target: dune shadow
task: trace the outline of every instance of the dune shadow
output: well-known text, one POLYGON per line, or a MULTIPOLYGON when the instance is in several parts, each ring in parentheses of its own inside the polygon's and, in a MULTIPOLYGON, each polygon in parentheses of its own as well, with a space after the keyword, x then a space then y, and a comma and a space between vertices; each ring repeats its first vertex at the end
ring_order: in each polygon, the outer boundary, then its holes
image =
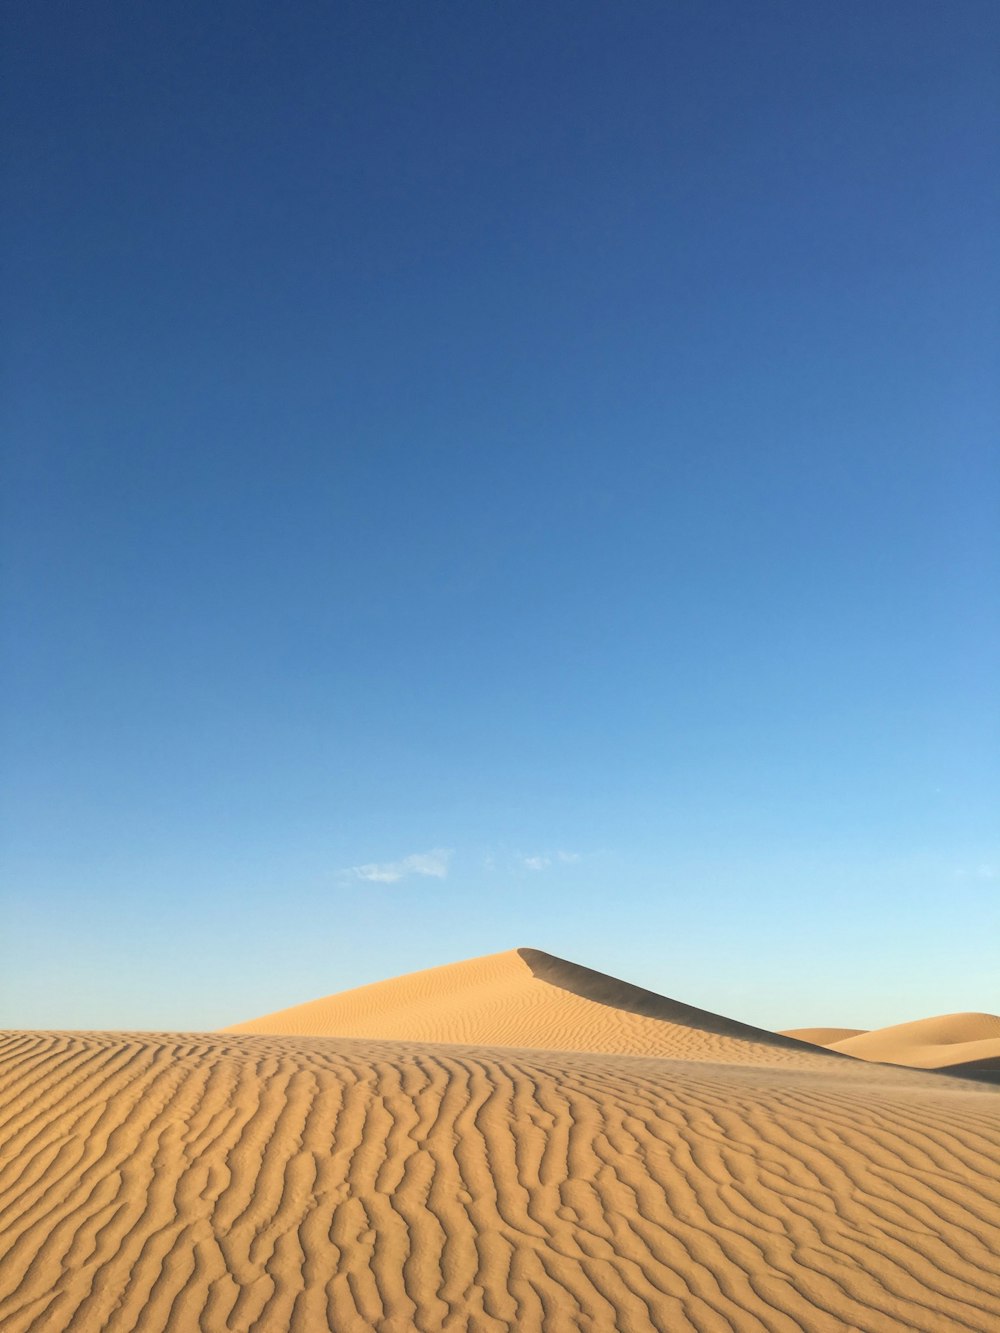
POLYGON ((1000 1087, 1000 1057, 988 1057, 983 1059, 970 1061, 940 1068, 936 1072, 955 1078, 969 1079, 981 1082, 994 1084, 1000 1087))
POLYGON ((851 1057, 803 1041, 749 1025, 663 996, 632 984, 532 948, 517 948, 517 953, 536 978, 577 996, 608 1007, 740 1041, 771 1045, 779 1048, 843 1059, 851 1057))

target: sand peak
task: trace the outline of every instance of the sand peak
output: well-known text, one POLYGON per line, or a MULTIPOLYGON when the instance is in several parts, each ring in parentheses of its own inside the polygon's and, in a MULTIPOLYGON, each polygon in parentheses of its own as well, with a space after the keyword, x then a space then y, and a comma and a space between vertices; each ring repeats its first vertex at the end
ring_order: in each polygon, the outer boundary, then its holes
POLYGON ((522 947, 412 973, 336 994, 232 1026, 231 1031, 291 1035, 332 1036, 644 1055, 684 1059, 759 1063, 792 1058, 812 1063, 831 1056, 814 1046, 677 1001, 539 949, 522 947))

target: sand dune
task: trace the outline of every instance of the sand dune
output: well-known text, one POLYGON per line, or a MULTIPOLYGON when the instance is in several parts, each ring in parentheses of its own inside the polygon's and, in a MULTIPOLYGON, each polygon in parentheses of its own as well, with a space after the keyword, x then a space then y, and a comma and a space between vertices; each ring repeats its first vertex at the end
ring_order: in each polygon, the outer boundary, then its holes
POLYGON ((600 1042, 595 1008, 609 1027, 605 1041, 679 1042, 692 1058, 363 1038, 248 1034, 0 1033, 0 1328, 5 1333, 425 1333, 580 1333, 689 1333, 995 1330, 1000 1324, 1000 1098, 989 1086, 845 1058, 751 1030, 526 950, 350 993, 336 1016, 407 1018, 386 1000, 413 991, 416 1023, 453 1035, 461 1022, 542 1037, 540 1010, 560 1019, 559 1040, 600 1042), (470 977, 482 988, 467 1017, 448 1016, 444 990, 468 1001, 470 977), (510 995, 513 1015, 491 1011, 510 995))
POLYGON ((232 1032, 349 1037, 598 1052, 748 1063, 814 1062, 819 1054, 804 1043, 683 1004, 540 951, 524 948, 435 968, 337 994, 227 1028, 232 1032))
POLYGON ((918 1068, 968 1072, 1000 1070, 1000 1017, 981 1013, 960 1013, 930 1018, 869 1031, 845 1029, 799 1029, 786 1031, 785 1035, 818 1044, 826 1048, 866 1060, 918 1068))
POLYGON ((963 1013, 935 1017, 871 1031, 834 1043, 830 1048, 862 1059, 926 1069, 951 1070, 973 1066, 981 1070, 1000 1067, 1000 1017, 977 1013, 963 1013))
POLYGON ((868 1030, 863 1029, 828 1027, 815 1027, 811 1028, 789 1029, 782 1030, 781 1034, 791 1038, 817 1045, 826 1047, 850 1037, 861 1035, 868 1030))

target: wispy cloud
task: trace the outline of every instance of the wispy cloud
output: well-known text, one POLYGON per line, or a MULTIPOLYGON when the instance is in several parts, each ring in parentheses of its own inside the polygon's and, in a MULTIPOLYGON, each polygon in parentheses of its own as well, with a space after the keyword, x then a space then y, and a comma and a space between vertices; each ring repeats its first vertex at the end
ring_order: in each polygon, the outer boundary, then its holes
POLYGON ((446 878, 452 854, 452 849, 437 848, 427 852, 413 853, 394 861, 365 864, 348 868, 341 873, 345 876, 371 883, 394 883, 411 876, 419 876, 440 879, 446 878))
POLYGON ((561 850, 552 855, 536 855, 521 857, 521 863, 526 869, 534 871, 541 871, 555 863, 572 864, 581 860, 580 854, 561 850))

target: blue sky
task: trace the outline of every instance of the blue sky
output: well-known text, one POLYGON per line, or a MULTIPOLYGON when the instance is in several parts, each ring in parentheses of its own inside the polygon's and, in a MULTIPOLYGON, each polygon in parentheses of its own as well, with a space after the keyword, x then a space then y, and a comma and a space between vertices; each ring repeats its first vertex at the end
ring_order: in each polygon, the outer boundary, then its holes
POLYGON ((998 9, 991 3, 830 3, 256 4, 8 7, 4 117, 12 140, 5 215, 4 824, 0 1021, 9 1026, 209 1027, 404 971, 527 943, 754 1023, 876 1025, 957 1009, 998 1010, 1000 859, 1000 507, 998 503, 998 9))

